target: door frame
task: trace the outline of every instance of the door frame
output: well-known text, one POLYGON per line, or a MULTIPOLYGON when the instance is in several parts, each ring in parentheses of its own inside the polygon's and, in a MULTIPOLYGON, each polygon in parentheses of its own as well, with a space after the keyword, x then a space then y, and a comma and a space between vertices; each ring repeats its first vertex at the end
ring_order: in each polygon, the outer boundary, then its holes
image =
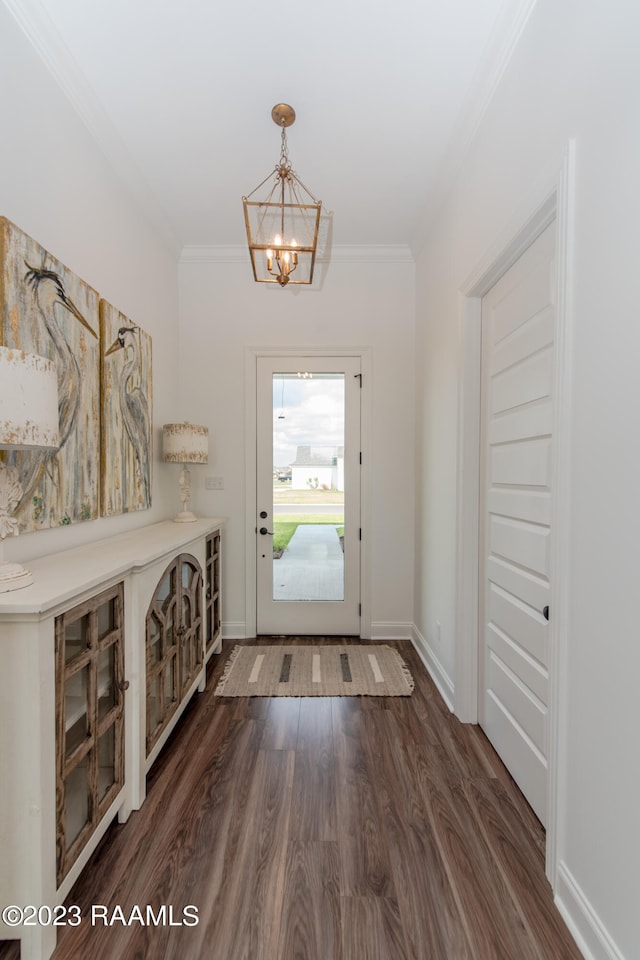
POLYGON ((263 347, 253 346, 245 347, 245 607, 245 632, 247 637, 255 637, 257 622, 257 570, 256 547, 257 492, 256 488, 257 452, 257 357, 264 357, 359 357, 362 377, 360 438, 362 454, 362 465, 360 471, 360 506, 362 533, 360 563, 360 600, 361 604, 360 639, 371 639, 371 558, 369 549, 372 513, 371 506, 371 468, 369 452, 371 448, 371 352, 369 347, 316 347, 287 345, 282 347, 273 346, 263 347))
POLYGON ((551 222, 556 221, 556 319, 552 488, 552 522, 550 540, 550 591, 549 730, 548 756, 546 874, 555 891, 562 844, 559 829, 566 804, 565 701, 567 686, 566 651, 570 610, 569 583, 571 397, 572 393, 571 344, 572 325, 571 274, 574 249, 575 145, 569 142, 562 164, 552 181, 538 190, 522 212, 514 219, 460 288, 458 418, 457 531, 456 558, 456 639, 454 698, 455 713, 463 722, 478 723, 479 663, 481 644, 479 617, 480 532, 481 356, 481 301, 490 289, 551 222))

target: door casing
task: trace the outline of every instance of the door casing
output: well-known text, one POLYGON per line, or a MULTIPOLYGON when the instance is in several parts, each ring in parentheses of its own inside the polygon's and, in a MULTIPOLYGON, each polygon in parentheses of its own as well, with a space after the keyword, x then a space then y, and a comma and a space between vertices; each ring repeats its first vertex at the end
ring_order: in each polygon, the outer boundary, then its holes
POLYGON ((569 141, 561 165, 554 177, 529 197, 460 288, 460 368, 458 398, 458 442, 456 579, 456 639, 454 685, 454 710, 463 722, 478 723, 479 597, 481 325, 481 300, 484 295, 555 218, 557 222, 556 257, 556 359, 554 435, 556 453, 553 474, 552 530, 550 551, 551 584, 548 789, 546 845, 546 875, 554 891, 558 884, 560 862, 562 813, 566 808, 566 758, 563 733, 566 717, 562 696, 567 688, 566 644, 569 628, 569 557, 571 489, 570 456, 572 379, 571 372, 571 345, 572 325, 571 272, 574 256, 575 141, 569 141))
MULTIPOLYGON (((360 491, 360 407, 361 381, 360 358, 356 356, 312 357, 256 357, 258 385, 257 420, 257 484, 258 508, 265 517, 256 521, 261 529, 275 528, 276 516, 272 513, 273 489, 272 473, 274 424, 273 411, 274 383, 280 372, 300 376, 300 370, 311 371, 310 390, 323 383, 314 379, 325 374, 340 374, 344 391, 344 510, 343 593, 341 599, 274 599, 275 576, 281 566, 286 566, 286 556, 279 562, 274 561, 269 534, 258 535, 256 539, 257 561, 257 630, 259 634, 276 635, 312 635, 317 633, 341 636, 360 635, 360 491)), ((286 421, 281 427, 286 432, 286 421)), ((339 551, 336 537, 335 548, 339 551)))
POLYGON ((369 453, 371 446, 371 349, 365 346, 321 347, 289 347, 270 346, 266 347, 253 346, 245 348, 245 579, 245 614, 244 635, 250 638, 256 636, 257 609, 256 601, 257 569, 255 544, 257 507, 256 484, 257 456, 256 452, 257 432, 256 402, 257 398, 257 357, 310 357, 359 356, 362 376, 361 405, 361 432, 362 466, 360 472, 360 505, 362 532, 360 567, 361 589, 361 604, 360 635, 362 639, 371 639, 371 572, 370 537, 372 513, 371 504, 371 467, 369 453))

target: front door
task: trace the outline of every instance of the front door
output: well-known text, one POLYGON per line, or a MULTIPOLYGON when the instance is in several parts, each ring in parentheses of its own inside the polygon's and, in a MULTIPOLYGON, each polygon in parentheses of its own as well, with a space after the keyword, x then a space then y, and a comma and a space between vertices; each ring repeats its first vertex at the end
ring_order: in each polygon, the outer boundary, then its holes
POLYGON ((301 357, 257 357, 257 505, 256 528, 257 570, 257 632, 262 635, 360 635, 360 357, 301 357))
POLYGON ((485 296, 482 303, 483 384, 483 491, 483 530, 481 542, 481 724, 543 825, 546 818, 548 731, 550 552, 553 399, 555 315, 555 224, 550 225, 485 296))

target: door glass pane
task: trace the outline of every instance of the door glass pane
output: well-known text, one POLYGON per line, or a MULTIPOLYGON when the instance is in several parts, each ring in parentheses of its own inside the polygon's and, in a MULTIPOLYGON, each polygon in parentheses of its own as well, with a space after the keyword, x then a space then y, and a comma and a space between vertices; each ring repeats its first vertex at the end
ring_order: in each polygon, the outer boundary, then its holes
POLYGON ((156 590, 156 598, 161 604, 175 592, 175 568, 169 571, 156 590))
POLYGON ((89 736, 88 705, 87 697, 88 692, 89 664, 66 679, 65 686, 65 758, 68 760, 76 749, 89 736))
POLYGON ((100 605, 97 612, 98 618, 98 639, 103 640, 108 634, 114 630, 116 625, 115 606, 115 600, 112 599, 100 605))
POLYGON ((300 373, 273 373, 273 499, 271 516, 265 523, 273 522, 273 601, 344 601, 344 486, 345 385, 343 373, 300 373))
POLYGON ((154 665, 161 659, 162 653, 161 646, 162 626, 155 612, 153 612, 147 622, 147 657, 149 665, 154 665))
POLYGON ((186 561, 182 565, 182 585, 184 589, 188 589, 191 585, 193 580, 196 575, 196 570, 194 566, 186 561))
POLYGON ((148 687, 147 700, 147 738, 150 739, 153 735, 162 719, 160 700, 160 678, 158 674, 150 679, 148 687))
POLYGON ((167 606, 164 635, 164 646, 163 655, 172 647, 174 646, 174 625, 173 616, 175 608, 175 599, 169 604, 167 606))
POLYGON ((192 676, 191 663, 191 646, 192 642, 191 633, 186 633, 183 638, 183 640, 180 655, 182 659, 182 676, 181 674, 182 689, 181 693, 184 692, 190 681, 192 676))
POLYGON ((109 789, 116 781, 116 770, 115 766, 116 758, 115 741, 116 727, 113 723, 98 740, 98 800, 102 801, 109 789))
POLYGON ((167 662, 164 671, 164 712, 165 716, 170 709, 172 703, 178 700, 178 693, 176 679, 176 669, 177 657, 173 656, 167 662))
POLYGON ((90 818, 90 798, 89 773, 90 753, 85 756, 81 762, 74 767, 65 780, 65 837, 66 849, 68 850, 90 818))
POLYGON ((68 618, 65 622, 65 662, 68 663, 85 650, 91 644, 90 618, 88 614, 72 621, 68 618))
POLYGON ((192 625, 191 598, 186 594, 182 594, 182 625, 184 628, 188 628, 192 625))
POLYGON ((102 721, 111 709, 117 705, 118 701, 115 684, 115 643, 99 652, 98 663, 98 722, 102 721))

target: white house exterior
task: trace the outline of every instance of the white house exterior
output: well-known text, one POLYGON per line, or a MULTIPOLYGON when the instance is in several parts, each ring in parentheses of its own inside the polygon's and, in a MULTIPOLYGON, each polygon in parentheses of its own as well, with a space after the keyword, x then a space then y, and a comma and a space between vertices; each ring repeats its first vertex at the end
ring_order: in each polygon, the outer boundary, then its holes
POLYGON ((292 489, 303 490, 316 488, 344 490, 344 447, 340 447, 325 445, 302 445, 297 448, 296 461, 291 465, 292 479, 292 489))

